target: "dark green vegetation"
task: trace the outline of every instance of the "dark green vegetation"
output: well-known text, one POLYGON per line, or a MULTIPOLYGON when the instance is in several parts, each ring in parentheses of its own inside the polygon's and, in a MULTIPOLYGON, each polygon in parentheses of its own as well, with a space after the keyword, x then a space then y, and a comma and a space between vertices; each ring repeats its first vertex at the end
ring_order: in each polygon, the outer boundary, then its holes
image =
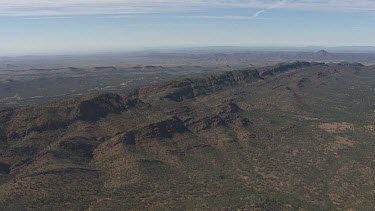
POLYGON ((374 210, 375 184, 375 67, 344 63, 333 64, 298 62, 255 69, 253 68, 198 77, 184 78, 119 94, 102 94, 95 96, 65 100, 48 104, 4 111, 0 113, 0 207, 5 210, 45 209, 50 210, 218 210, 222 209, 273 210, 374 210))

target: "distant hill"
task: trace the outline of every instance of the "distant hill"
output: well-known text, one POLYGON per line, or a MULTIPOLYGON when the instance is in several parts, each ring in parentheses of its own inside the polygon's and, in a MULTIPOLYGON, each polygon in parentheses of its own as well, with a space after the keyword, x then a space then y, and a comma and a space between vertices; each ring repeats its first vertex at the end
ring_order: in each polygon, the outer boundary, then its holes
POLYGON ((316 55, 321 56, 327 56, 330 54, 328 52, 324 50, 321 50, 317 52, 316 51, 316 55))
POLYGON ((331 58, 331 54, 328 52, 324 50, 321 50, 315 53, 315 57, 316 59, 327 60, 331 58))

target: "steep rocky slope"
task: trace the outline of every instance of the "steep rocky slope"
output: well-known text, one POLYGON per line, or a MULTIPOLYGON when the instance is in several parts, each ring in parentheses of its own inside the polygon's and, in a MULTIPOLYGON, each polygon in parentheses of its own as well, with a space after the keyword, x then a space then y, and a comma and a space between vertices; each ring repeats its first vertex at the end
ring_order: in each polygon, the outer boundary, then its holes
POLYGON ((4 210, 192 210, 237 210, 374 210, 375 186, 374 122, 375 112, 375 68, 358 64, 344 63, 333 64, 297 62, 256 69, 252 68, 176 80, 162 84, 145 87, 123 94, 102 94, 0 112, 0 207, 4 210))

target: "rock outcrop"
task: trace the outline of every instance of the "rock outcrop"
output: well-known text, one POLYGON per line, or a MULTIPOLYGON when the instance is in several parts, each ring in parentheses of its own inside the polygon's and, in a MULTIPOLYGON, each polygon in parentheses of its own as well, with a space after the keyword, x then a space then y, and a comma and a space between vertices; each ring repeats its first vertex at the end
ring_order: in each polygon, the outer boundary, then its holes
POLYGON ((167 84, 156 86, 146 87, 139 90, 140 97, 144 97, 156 95, 161 97, 159 98, 179 102, 199 96, 222 90, 224 88, 239 85, 245 83, 254 82, 260 80, 267 76, 288 71, 293 69, 297 69, 314 65, 320 65, 323 63, 297 62, 292 63, 282 64, 275 66, 267 67, 256 69, 253 68, 249 69, 239 70, 223 72, 207 76, 192 78, 185 78, 180 80, 176 80, 167 84))
POLYGON ((142 97, 147 95, 161 93, 161 99, 166 99, 174 101, 180 102, 186 99, 194 98, 194 97, 222 90, 223 88, 237 85, 241 83, 260 80, 261 78, 257 70, 252 69, 240 70, 228 72, 225 72, 208 76, 193 78, 188 78, 177 81, 172 82, 163 86, 155 87, 150 87, 139 90, 142 97))
POLYGON ((85 121, 95 121, 107 116, 108 115, 112 113, 120 113, 120 112, 125 110, 126 108, 124 101, 120 95, 107 93, 108 94, 103 94, 88 100, 83 101, 79 104, 77 112, 78 112, 78 118, 85 121))
POLYGON ((198 119, 187 119, 185 123, 188 127, 192 130, 197 132, 213 128, 221 126, 226 126, 233 125, 243 127, 247 127, 251 125, 252 123, 247 118, 243 118, 237 113, 241 111, 241 110, 237 104, 233 102, 230 102, 224 106, 219 107, 217 112, 215 114, 211 115, 198 119))
POLYGON ((141 141, 157 138, 172 138, 174 134, 179 133, 187 132, 188 130, 180 119, 176 117, 174 117, 154 123, 136 130, 129 131, 121 135, 120 134, 120 138, 123 142, 124 143, 128 145, 134 145, 141 141))
POLYGON ((80 99, 78 98, 45 105, 32 106, 32 107, 6 111, 2 111, 0 114, 0 124, 8 126, 0 131, 0 139, 3 132, 7 138, 14 138, 23 137, 32 132, 39 132, 62 129, 66 128, 73 123, 80 120, 84 121, 93 122, 97 121, 111 114, 118 114, 131 108, 143 104, 140 100, 132 96, 125 99, 119 95, 110 93, 105 93, 97 96, 80 99))
POLYGON ((272 67, 267 67, 263 68, 262 67, 263 71, 261 71, 261 77, 264 77, 272 75, 279 73, 285 72, 290 70, 301 69, 299 68, 309 67, 313 65, 320 65, 321 63, 300 62, 295 62, 293 63, 286 63, 288 64, 283 63, 272 67))

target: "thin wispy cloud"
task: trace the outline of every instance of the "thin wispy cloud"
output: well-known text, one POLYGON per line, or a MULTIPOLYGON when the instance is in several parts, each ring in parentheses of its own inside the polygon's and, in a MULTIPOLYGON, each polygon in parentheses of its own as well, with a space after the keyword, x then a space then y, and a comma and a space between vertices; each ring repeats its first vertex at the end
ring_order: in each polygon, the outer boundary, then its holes
POLYGON ((215 19, 226 19, 243 20, 249 20, 254 19, 259 17, 257 16, 259 16, 265 12, 269 10, 274 9, 281 6, 286 4, 287 2, 287 0, 281 0, 271 5, 266 8, 260 10, 249 16, 191 16, 194 18, 198 18, 215 19))
POLYGON ((375 0, 289 0, 288 2, 284 0, 0 0, 0 16, 49 16, 84 15, 101 15, 105 14, 109 15, 153 13, 183 12, 193 11, 199 9, 222 8, 249 8, 258 10, 252 17, 257 17, 268 10, 277 8, 284 9, 307 10, 345 10, 349 11, 356 10, 375 11, 375 0))
POLYGON ((274 9, 281 6, 285 5, 287 2, 287 0, 282 0, 278 2, 277 2, 274 4, 269 6, 268 8, 260 10, 250 17, 254 19, 255 18, 256 18, 260 15, 268 10, 274 9))

